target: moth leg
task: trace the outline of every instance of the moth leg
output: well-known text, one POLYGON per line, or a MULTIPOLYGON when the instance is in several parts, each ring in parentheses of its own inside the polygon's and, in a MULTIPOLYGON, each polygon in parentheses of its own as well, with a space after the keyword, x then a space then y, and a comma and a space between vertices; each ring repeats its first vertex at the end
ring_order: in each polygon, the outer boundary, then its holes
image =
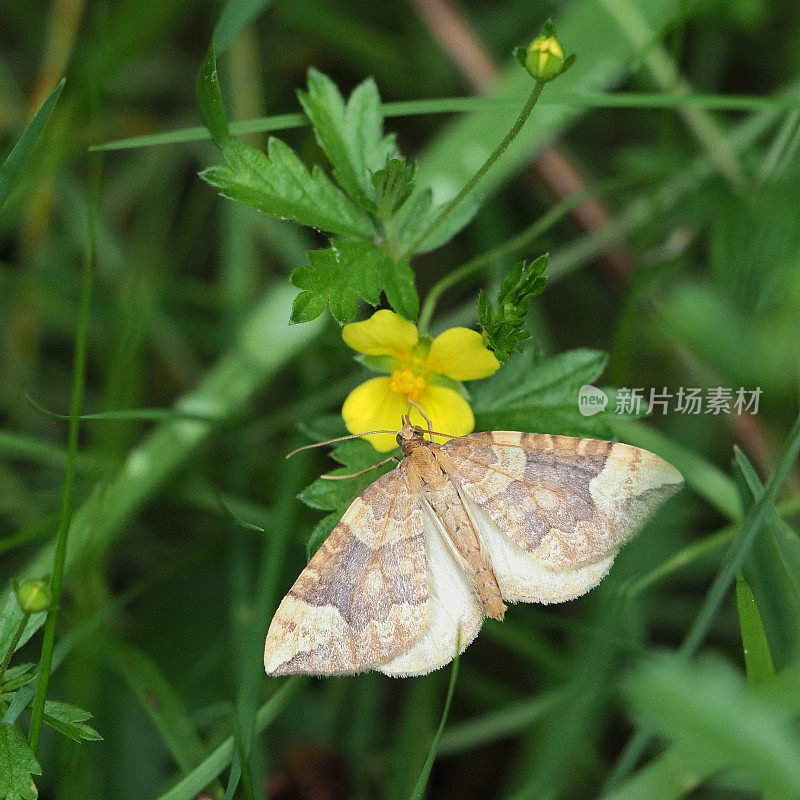
POLYGON ((357 472, 344 475, 330 475, 326 474, 320 475, 321 479, 332 480, 341 480, 359 476, 367 472, 380 467, 393 460, 397 465, 401 461, 394 456, 391 456, 379 462, 357 472))
POLYGON ((414 407, 421 415, 427 423, 428 429, 431 441, 433 441, 433 428, 432 421, 421 407, 413 400, 409 399, 408 401, 410 407, 414 407))

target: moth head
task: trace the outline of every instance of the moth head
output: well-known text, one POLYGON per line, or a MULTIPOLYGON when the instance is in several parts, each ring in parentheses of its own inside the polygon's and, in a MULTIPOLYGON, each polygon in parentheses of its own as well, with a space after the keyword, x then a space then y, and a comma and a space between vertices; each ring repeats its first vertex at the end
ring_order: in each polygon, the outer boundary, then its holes
POLYGON ((398 433, 396 438, 397 444, 404 449, 408 444, 414 440, 423 440, 424 429, 411 423, 409 415, 402 415, 402 428, 398 433))

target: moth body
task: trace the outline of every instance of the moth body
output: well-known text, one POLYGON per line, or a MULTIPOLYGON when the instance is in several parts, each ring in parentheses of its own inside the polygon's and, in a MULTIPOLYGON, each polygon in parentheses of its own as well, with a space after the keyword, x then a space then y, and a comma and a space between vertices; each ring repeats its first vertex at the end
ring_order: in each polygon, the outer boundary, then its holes
POLYGON ((420 495, 430 522, 437 528, 459 567, 463 570, 473 587, 487 615, 492 618, 502 620, 506 609, 498 582, 489 562, 487 550, 482 546, 479 533, 451 476, 454 472, 454 465, 438 444, 425 440, 422 432, 417 430, 413 438, 402 443, 404 458, 400 468, 406 472, 412 494, 420 495))

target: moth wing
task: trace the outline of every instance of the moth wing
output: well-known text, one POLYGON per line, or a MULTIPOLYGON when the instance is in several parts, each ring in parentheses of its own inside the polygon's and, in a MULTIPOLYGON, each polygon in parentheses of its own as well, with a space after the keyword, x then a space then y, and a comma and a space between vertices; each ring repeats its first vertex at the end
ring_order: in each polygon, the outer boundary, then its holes
POLYGON ((550 603, 572 599, 594 587, 606 575, 620 546, 636 534, 656 507, 679 488, 683 478, 675 468, 651 452, 620 443, 553 435, 512 432, 487 432, 449 440, 442 448, 453 464, 450 470, 490 558, 505 599, 550 603))
POLYGON ((447 664, 454 658, 457 648, 462 652, 476 637, 482 625, 485 612, 470 581, 445 543, 445 534, 440 521, 424 497, 416 496, 413 501, 422 518, 424 529, 425 550, 427 558, 428 618, 412 647, 378 668, 383 673, 397 677, 426 674, 447 664))
POLYGON ((415 503, 402 470, 395 469, 375 481, 351 504, 339 523, 312 558, 282 601, 269 627, 265 647, 265 670, 270 675, 306 674, 325 675, 350 674, 377 667, 409 649, 427 624, 429 592, 422 510, 415 503))

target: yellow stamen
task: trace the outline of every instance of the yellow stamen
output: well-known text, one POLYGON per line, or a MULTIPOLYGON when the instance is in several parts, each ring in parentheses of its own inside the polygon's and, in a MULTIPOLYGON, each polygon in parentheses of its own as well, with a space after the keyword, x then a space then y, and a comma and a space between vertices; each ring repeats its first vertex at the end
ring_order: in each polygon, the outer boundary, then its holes
POLYGON ((396 370, 392 373, 389 386, 390 391, 403 395, 409 399, 416 401, 426 386, 426 382, 422 376, 411 371, 410 369, 405 368, 396 370))

